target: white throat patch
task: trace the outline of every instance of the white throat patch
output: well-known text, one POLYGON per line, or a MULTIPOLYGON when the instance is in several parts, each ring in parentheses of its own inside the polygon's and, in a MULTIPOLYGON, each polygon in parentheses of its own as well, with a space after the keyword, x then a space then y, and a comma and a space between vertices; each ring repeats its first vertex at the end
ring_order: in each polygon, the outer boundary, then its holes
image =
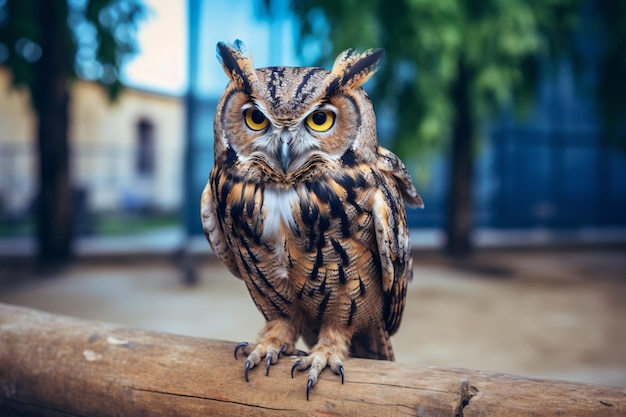
POLYGON ((296 191, 292 189, 285 189, 267 188, 264 193, 263 210, 263 227, 262 238, 265 240, 282 240, 282 226, 283 224, 290 229, 295 229, 296 225, 293 213, 292 204, 296 203, 298 197, 296 191))

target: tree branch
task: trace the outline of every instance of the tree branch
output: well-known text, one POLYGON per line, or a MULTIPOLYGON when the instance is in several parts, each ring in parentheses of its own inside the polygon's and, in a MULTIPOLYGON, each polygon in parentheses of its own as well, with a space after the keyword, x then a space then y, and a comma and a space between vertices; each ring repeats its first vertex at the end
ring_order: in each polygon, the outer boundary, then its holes
POLYGON ((329 415, 364 416, 403 415, 475 416, 484 415, 529 416, 533 415, 616 416, 626 414, 626 389, 561 381, 532 379, 516 376, 461 369, 451 369, 351 358, 345 362, 346 376, 345 385, 330 371, 325 371, 311 393, 311 401, 305 401, 306 374, 296 374, 294 379, 290 378, 291 358, 282 358, 266 378, 264 366, 250 370, 250 383, 243 381, 244 360, 235 361, 232 355, 233 343, 152 332, 81 320, 0 304, 0 415, 73 416, 159 415, 195 416, 199 415, 232 416, 329 415))

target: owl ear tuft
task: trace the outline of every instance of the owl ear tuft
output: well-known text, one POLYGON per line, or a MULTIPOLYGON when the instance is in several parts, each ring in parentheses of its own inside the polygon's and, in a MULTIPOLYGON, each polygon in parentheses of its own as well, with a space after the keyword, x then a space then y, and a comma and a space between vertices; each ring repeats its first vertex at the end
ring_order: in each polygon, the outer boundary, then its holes
POLYGON ((256 78, 256 74, 252 62, 244 43, 238 39, 232 44, 221 42, 217 43, 217 56, 218 60, 222 65, 224 71, 229 78, 248 94, 252 94, 252 83, 256 78))
POLYGON ((371 49, 360 54, 354 49, 349 49, 339 54, 334 63, 330 75, 331 81, 328 86, 326 96, 330 96, 337 90, 341 88, 355 89, 365 83, 370 77, 374 75, 378 68, 378 64, 384 55, 384 49, 371 49))

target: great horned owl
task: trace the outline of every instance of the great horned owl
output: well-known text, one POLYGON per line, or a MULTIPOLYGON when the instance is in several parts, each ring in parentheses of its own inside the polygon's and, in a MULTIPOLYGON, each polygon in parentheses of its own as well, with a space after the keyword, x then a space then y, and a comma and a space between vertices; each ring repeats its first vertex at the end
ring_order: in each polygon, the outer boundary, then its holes
POLYGON ((243 279, 254 302, 267 321, 255 345, 240 343, 234 348, 247 354, 244 376, 263 360, 266 366, 266 375, 281 355, 299 355, 291 371, 309 369, 306 397, 321 371, 328 367, 344 380, 343 360, 348 354, 363 358, 395 360, 389 337, 397 331, 405 305, 406 289, 412 275, 409 234, 406 223, 404 203, 422 207, 422 202, 404 165, 396 155, 378 145, 373 105, 361 85, 373 75, 383 54, 383 50, 369 50, 361 54, 351 49, 339 54, 331 71, 313 67, 274 67, 255 69, 243 43, 238 40, 231 44, 217 44, 218 57, 230 81, 218 104, 214 124, 215 163, 201 198, 201 214, 204 231, 215 253, 234 275, 243 279), (312 350, 306 356, 294 347, 300 336, 312 350))

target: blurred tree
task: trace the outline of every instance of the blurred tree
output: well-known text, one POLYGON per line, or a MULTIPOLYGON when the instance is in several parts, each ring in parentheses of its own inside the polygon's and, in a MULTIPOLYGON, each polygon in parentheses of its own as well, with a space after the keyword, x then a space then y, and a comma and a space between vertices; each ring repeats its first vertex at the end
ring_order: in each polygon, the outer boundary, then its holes
POLYGON ((482 128, 501 109, 515 106, 519 111, 529 107, 541 69, 556 55, 569 45, 570 34, 576 24, 581 0, 347 0, 302 0, 292 2, 292 7, 300 20, 302 52, 317 54, 319 62, 326 62, 343 49, 381 47, 386 50, 386 62, 376 79, 372 98, 381 105, 391 109, 396 125, 390 147, 403 158, 411 158, 426 147, 448 145, 450 150, 450 192, 446 231, 447 237, 446 251, 453 255, 463 255, 471 250, 471 233, 474 223, 472 194, 473 174, 473 153, 482 128))
MULTIPOLYGON (((583 67, 590 64, 598 66, 594 91, 603 125, 605 136, 608 140, 619 145, 623 151, 626 151, 626 84, 623 80, 626 73, 626 2, 611 0, 596 0, 591 3, 592 29, 601 45, 599 57, 583 62, 583 67)), ((579 57, 584 56, 584 52, 580 51, 579 57)))
POLYGON ((119 77, 119 69, 124 59, 136 51, 136 26, 145 13, 144 5, 138 0, 0 0, 0 65, 8 67, 12 74, 12 83, 15 88, 25 87, 30 91, 32 107, 37 115, 37 131, 39 192, 37 200, 37 223, 38 257, 42 267, 58 266, 67 262, 72 254, 74 192, 70 183, 68 131, 69 88, 73 80, 80 78, 96 81, 107 90, 111 99, 115 98, 122 87, 119 77))

